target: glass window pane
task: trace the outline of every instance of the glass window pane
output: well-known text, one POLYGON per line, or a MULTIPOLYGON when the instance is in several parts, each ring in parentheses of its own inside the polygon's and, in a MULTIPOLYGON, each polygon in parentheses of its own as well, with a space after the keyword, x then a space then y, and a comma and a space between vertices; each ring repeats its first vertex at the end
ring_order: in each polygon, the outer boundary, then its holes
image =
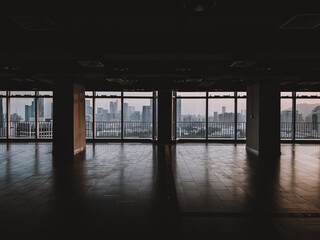
POLYGON ((0 138, 5 138, 6 136, 7 123, 6 122, 6 98, 1 98, 0 96, 0 138))
POLYGON ((53 92, 51 91, 39 91, 39 96, 53 96, 53 92))
POLYGON ((281 97, 292 97, 292 92, 281 92, 281 97))
POLYGON ((39 120, 38 124, 39 128, 38 137, 41 138, 52 138, 53 134, 53 98, 39 98, 38 103, 38 110, 39 120))
POLYGON ((241 99, 237 99, 237 138, 240 139, 246 138, 246 99, 244 98, 239 98, 241 99))
POLYGON ((117 98, 102 98, 100 99, 96 99, 95 111, 96 117, 95 119, 96 135, 97 138, 120 138, 121 136, 121 99, 117 98))
POLYGON ((139 96, 144 97, 142 96, 147 97, 151 97, 153 96, 153 92, 124 92, 124 96, 139 96))
POLYGON ((152 138, 152 124, 153 115, 152 111, 153 107, 153 101, 150 97, 150 99, 124 99, 123 111, 124 119, 124 137, 129 138, 152 138))
POLYGON ((206 96, 206 92, 177 92, 177 96, 182 97, 187 97, 191 96, 192 98, 192 96, 199 97, 204 97, 206 96))
POLYGON ((234 92, 209 92, 209 96, 212 97, 232 97, 234 96, 234 92))
POLYGON ((281 99, 281 116, 280 131, 280 135, 282 139, 292 139, 293 129, 292 120, 293 122, 292 113, 292 99, 281 99))
POLYGON ((208 114, 208 137, 211 138, 234 138, 235 134, 234 129, 235 125, 234 110, 234 99, 209 99, 208 114))
POLYGON ((296 133, 295 135, 296 139, 311 139, 320 138, 320 127, 319 129, 320 121, 320 99, 297 99, 296 102, 296 133))
POLYGON ((86 137, 88 138, 92 138, 93 136, 93 99, 91 98, 86 98, 85 101, 85 108, 86 126, 86 137))
POLYGON ((35 91, 11 91, 10 94, 10 96, 35 96, 35 91))
POLYGON ((116 96, 121 96, 121 92, 107 92, 97 91, 96 94, 96 96, 109 96, 107 97, 116 96))
POLYGON ((0 91, 0 96, 6 96, 6 91, 0 91))
POLYGON ((320 97, 320 92, 297 92, 296 95, 298 97, 320 97))
POLYGON ((93 96, 93 91, 85 91, 85 96, 93 96))
POLYGON ((176 118, 176 138, 206 138, 206 99, 177 99, 176 118))
POLYGON ((19 137, 30 138, 34 138, 35 136, 35 99, 33 98, 11 98, 10 105, 10 127, 11 131, 10 132, 10 137, 14 138, 19 137))

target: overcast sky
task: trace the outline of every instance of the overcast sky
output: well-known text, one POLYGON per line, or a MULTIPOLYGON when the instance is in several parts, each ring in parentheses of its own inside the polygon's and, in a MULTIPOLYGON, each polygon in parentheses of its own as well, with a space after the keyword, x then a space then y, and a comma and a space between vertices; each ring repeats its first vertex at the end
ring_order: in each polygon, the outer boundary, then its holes
MULTIPOLYGON (((181 114, 184 115, 190 114, 194 115, 205 115, 205 99, 181 99, 181 114)), ((234 112, 234 99, 226 99, 228 98, 220 99, 217 98, 213 99, 209 99, 209 116, 213 116, 214 112, 222 113, 222 107, 225 106, 226 108, 226 112, 234 112)), ((11 106, 11 114, 16 112, 25 119, 25 105, 30 105, 34 98, 12 98, 10 106, 11 106)), ((142 106, 150 106, 150 99, 131 99, 125 98, 123 103, 129 103, 130 106, 135 106, 135 110, 142 112, 142 106)), ((96 107, 102 107, 109 110, 111 101, 116 101, 116 99, 96 99, 96 107)), ((52 99, 45 98, 45 117, 49 118, 51 114, 51 103, 52 99)), ((281 111, 288 109, 292 107, 292 103, 291 99, 281 99, 281 111)), ((297 104, 302 103, 315 104, 320 103, 320 99, 297 99, 297 104)), ((238 112, 241 112, 241 110, 246 110, 246 99, 238 99, 238 112)), ((118 101, 119 103, 119 111, 120 109, 121 101, 119 97, 118 101)))

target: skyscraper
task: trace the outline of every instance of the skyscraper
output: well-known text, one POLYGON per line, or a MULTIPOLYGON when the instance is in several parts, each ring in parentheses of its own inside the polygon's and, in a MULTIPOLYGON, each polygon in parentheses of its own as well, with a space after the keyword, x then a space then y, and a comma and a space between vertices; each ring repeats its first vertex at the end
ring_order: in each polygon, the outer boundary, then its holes
POLYGON ((176 102, 177 100, 176 104, 177 102, 176 113, 176 118, 177 120, 175 121, 180 122, 181 120, 181 99, 177 99, 176 102))
POLYGON ((151 106, 143 106, 142 115, 142 121, 145 122, 151 122, 152 120, 152 113, 151 108, 152 110, 151 106))
POLYGON ((124 121, 128 121, 129 119, 129 107, 128 103, 124 103, 123 106, 123 116, 124 114, 123 118, 124 116, 124 121))
POLYGON ((39 119, 41 118, 43 119, 39 121, 43 121, 44 119, 44 98, 39 98, 38 101, 38 107, 39 111, 38 113, 39 119))
POLYGON ((31 106, 27 105, 25 105, 25 121, 28 122, 29 122, 30 118, 32 118, 32 104, 31 106))
POLYGON ((0 98, 0 133, 1 133, 4 126, 3 119, 4 121, 3 106, 3 101, 1 97, 0 98))
POLYGON ((214 112, 213 119, 214 122, 218 122, 218 112, 214 112))
POLYGON ((53 101, 51 104, 51 119, 53 119, 53 101))
POLYGON ((226 112, 226 106, 222 106, 222 114, 225 114, 226 112))

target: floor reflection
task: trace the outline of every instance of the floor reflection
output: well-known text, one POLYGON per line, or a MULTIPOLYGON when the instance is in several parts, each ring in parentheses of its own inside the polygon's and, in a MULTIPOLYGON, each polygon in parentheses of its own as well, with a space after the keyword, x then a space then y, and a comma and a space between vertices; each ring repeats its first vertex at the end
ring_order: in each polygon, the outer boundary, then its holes
POLYGON ((175 152, 176 159, 174 165, 174 170, 180 205, 183 212, 200 212, 223 213, 233 212, 244 213, 250 212, 273 213, 320 213, 319 202, 319 168, 318 148, 311 145, 282 145, 282 156, 276 159, 266 158, 259 158, 246 152, 245 145, 209 144, 186 144, 177 144, 175 152), (298 150, 299 154, 295 154, 298 150))
POLYGON ((180 214, 177 222, 172 222, 172 194, 165 146, 161 145, 134 143, 103 143, 87 144, 86 152, 78 156, 75 161, 55 168, 52 167, 52 145, 48 143, 0 144, 0 224, 3 234, 10 234, 10 239, 34 236, 66 237, 84 239, 95 239, 103 237, 114 239, 127 239, 135 237, 146 239, 163 239, 173 237, 179 239, 201 239, 207 237, 218 239, 245 239, 266 237, 268 239, 299 239, 319 239, 320 233, 319 208, 320 165, 318 156, 320 147, 316 145, 283 145, 281 159, 259 158, 246 152, 245 145, 219 144, 179 144, 171 146, 172 170, 180 214))

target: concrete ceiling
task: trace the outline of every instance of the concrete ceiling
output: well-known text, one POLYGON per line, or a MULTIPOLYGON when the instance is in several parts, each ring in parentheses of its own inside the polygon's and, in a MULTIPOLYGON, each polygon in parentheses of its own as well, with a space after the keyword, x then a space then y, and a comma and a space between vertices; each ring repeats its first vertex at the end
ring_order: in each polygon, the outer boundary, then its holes
POLYGON ((94 1, 57 4, 27 2, 23 5, 13 2, 4 6, 0 19, 1 38, 0 65, 0 89, 51 89, 54 81, 80 80, 86 84, 87 89, 98 90, 144 89, 148 90, 165 89, 188 90, 245 90, 247 84, 257 81, 279 81, 283 90, 320 90, 320 14, 315 1, 301 1, 297 4, 293 1, 205 0, 173 1, 107 1, 103 4, 94 1))

